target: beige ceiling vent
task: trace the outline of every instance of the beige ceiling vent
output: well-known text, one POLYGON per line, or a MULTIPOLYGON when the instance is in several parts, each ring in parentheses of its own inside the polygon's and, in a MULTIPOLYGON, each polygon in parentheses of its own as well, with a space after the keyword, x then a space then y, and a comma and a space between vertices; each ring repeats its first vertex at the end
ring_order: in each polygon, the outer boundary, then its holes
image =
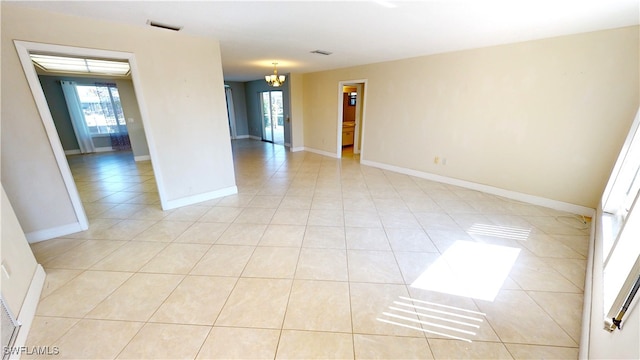
POLYGON ((179 31, 184 27, 180 26, 171 25, 167 24, 158 22, 150 20, 148 20, 147 23, 150 26, 165 29, 175 31, 179 31))
POLYGON ((322 50, 314 50, 309 53, 321 55, 323 55, 327 56, 332 54, 333 53, 328 51, 322 50))

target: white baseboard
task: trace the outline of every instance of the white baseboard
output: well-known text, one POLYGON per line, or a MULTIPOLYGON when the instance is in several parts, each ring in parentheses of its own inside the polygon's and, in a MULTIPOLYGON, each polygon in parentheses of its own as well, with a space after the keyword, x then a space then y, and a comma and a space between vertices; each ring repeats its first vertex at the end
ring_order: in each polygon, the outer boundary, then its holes
POLYGON ((289 143, 284 143, 284 146, 288 148, 291 148, 291 144, 289 143))
POLYGON ((162 207, 163 210, 168 210, 184 206, 195 204, 206 201, 230 195, 237 194, 238 191, 237 186, 233 186, 210 192, 186 197, 174 200, 167 201, 163 202, 162 207))
POLYGON ((239 135, 234 138, 235 139, 250 139, 255 140, 262 141, 262 138, 260 136, 248 135, 239 135))
POLYGON ((52 228, 35 231, 25 234, 26 239, 30 243, 34 243, 55 238, 62 236, 71 234, 86 230, 87 230, 87 227, 84 227, 78 222, 73 223, 52 228))
POLYGON ((96 153, 97 152, 110 152, 114 151, 113 147, 109 146, 110 147, 98 147, 94 149, 96 153))
MULTIPOLYGON (((99 152, 110 152, 115 150, 111 147, 99 147, 94 149, 96 153, 99 152)), ((75 155, 82 154, 80 149, 74 149, 72 150, 66 150, 64 151, 65 155, 75 155)))
POLYGON ((138 162, 141 161, 146 161, 151 160, 151 159, 150 155, 142 155, 140 156, 134 156, 134 161, 138 162))
MULTIPOLYGON (((32 279, 27 293, 19 313, 17 319, 21 325, 14 344, 14 349, 19 349, 24 346, 28 337, 30 329, 34 319, 39 302, 42 290, 45 283, 46 274, 43 268, 40 264, 37 264, 36 270, 32 279)), ((9 359, 20 359, 20 354, 12 354, 9 359)))
POLYGON ((290 150, 292 152, 296 152, 303 151, 306 149, 303 147, 291 147, 290 150))
MULTIPOLYGON (((601 205, 599 205, 599 209, 596 213, 596 216, 591 223, 591 228, 586 270, 584 286, 583 308, 582 317, 582 328, 579 346, 579 354, 578 359, 589 359, 589 353, 591 334, 592 311, 594 276, 595 258, 601 259, 601 254, 596 255, 596 247, 601 244, 596 244, 601 238, 602 230, 600 230, 602 220, 601 205)), ((596 270, 602 271, 601 265, 596 270)), ((602 309, 600 308, 600 314, 602 309)))
POLYGON ((511 199, 531 204, 545 207, 561 211, 592 217, 595 215, 595 209, 541 197, 503 189, 491 186, 429 173, 400 167, 361 159, 361 164, 416 177, 479 191, 511 199))
MULTIPOLYGON (((335 153, 333 153, 325 151, 307 147, 303 147, 302 150, 314 153, 321 155, 326 156, 333 158, 339 158, 339 156, 335 153)), ((295 151, 299 151, 301 150, 297 150, 295 151)))

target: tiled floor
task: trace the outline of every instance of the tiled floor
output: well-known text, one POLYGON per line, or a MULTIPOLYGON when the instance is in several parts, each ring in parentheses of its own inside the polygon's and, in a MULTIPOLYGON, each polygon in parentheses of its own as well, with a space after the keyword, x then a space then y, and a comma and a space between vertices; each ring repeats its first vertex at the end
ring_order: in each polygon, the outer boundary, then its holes
POLYGON ((170 211, 161 211, 150 162, 134 163, 129 153, 105 154, 69 158, 91 225, 88 231, 31 246, 48 275, 28 345, 58 347, 60 358, 398 358, 577 358, 589 227, 576 216, 460 188, 360 165, 352 156, 338 160, 306 152, 288 153, 282 147, 243 139, 233 144, 239 194, 170 211))

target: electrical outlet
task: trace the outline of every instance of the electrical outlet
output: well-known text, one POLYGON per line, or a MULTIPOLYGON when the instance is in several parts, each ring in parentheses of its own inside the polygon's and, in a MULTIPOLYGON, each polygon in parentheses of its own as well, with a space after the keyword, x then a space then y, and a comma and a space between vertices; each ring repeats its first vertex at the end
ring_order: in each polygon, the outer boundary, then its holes
POLYGON ((447 159, 445 158, 442 159, 442 164, 443 166, 447 164, 447 159))

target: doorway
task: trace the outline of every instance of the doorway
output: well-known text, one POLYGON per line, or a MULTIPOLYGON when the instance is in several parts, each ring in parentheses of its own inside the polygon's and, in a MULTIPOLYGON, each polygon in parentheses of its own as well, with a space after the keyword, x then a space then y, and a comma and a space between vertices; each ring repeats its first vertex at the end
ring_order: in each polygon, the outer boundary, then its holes
POLYGON ((343 81, 339 82, 338 137, 338 146, 337 153, 339 158, 352 158, 359 161, 363 151, 363 140, 365 111, 366 80, 354 80, 352 81, 343 81))
POLYGON ((275 91, 265 91, 259 93, 261 105, 262 133, 262 140, 264 141, 282 145, 284 144, 284 127, 283 96, 283 92, 279 90, 275 91))
MULTIPOLYGON (((139 79, 137 73, 137 67, 134 55, 129 53, 106 50, 91 49, 14 40, 15 46, 41 118, 57 164, 78 221, 73 230, 78 231, 87 230, 89 225, 87 216, 77 187, 68 162, 46 98, 35 68, 30 57, 30 53, 42 53, 80 58, 89 58, 106 59, 129 62, 131 71, 131 78, 133 85, 133 90, 136 96, 141 115, 141 121, 146 125, 144 99, 138 91, 139 79)), ((160 201, 163 202, 163 188, 159 183, 159 179, 155 178, 156 186, 160 201)), ((154 157, 155 150, 154 145, 145 135, 145 139, 149 147, 150 159, 154 157)), ((71 226, 64 231, 71 231, 71 226)), ((156 172, 151 168, 152 173, 156 172)))

